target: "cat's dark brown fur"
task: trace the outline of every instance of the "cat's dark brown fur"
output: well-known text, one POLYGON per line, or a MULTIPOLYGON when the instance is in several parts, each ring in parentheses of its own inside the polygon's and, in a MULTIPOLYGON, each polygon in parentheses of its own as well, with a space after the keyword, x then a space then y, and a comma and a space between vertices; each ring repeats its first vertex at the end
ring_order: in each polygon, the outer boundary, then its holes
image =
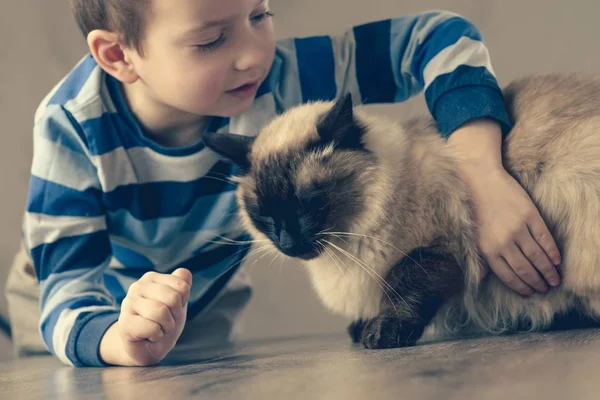
POLYGON ((436 314, 442 304, 450 298, 462 292, 464 284, 464 275, 457 261, 452 254, 446 253, 444 247, 433 246, 425 249, 415 249, 397 265, 390 270, 385 279, 393 289, 389 297, 383 297, 379 315, 370 319, 354 321, 347 330, 354 341, 362 343, 368 348, 387 348, 402 347, 415 344, 436 314))
POLYGON ((368 348, 405 346, 417 342, 427 324, 437 336, 461 332, 464 328, 480 332, 497 333, 519 328, 544 329, 557 317, 570 310, 592 319, 600 316, 600 162, 600 81, 594 77, 555 74, 532 77, 513 82, 505 91, 507 108, 515 125, 503 145, 504 166, 520 182, 533 199, 557 241, 562 254, 562 284, 547 294, 523 298, 509 289, 492 273, 481 279, 481 259, 468 189, 458 173, 461 158, 440 136, 431 118, 416 119, 400 125, 353 107, 348 95, 335 102, 318 102, 295 107, 269 123, 254 140, 226 134, 206 135, 206 145, 234 160, 248 160, 243 172, 237 179, 241 220, 252 236, 292 257, 303 259, 316 291, 326 307, 355 321, 349 331, 368 348), (228 146, 232 139, 241 145, 228 146))

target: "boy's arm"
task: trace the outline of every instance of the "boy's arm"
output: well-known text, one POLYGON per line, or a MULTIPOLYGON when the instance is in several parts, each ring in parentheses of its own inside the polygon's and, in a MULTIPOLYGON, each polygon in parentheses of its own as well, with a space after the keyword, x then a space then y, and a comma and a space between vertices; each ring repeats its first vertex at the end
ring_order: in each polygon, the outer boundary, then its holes
POLYGON ((34 126, 34 153, 24 230, 25 241, 33 260, 41 291, 40 300, 42 312, 40 326, 43 339, 48 349, 66 364, 77 366, 136 365, 152 365, 163 359, 173 348, 181 333, 185 324, 192 277, 190 271, 180 268, 170 274, 149 272, 130 286, 120 308, 116 303, 104 285, 104 274, 112 255, 98 174, 86 146, 86 138, 73 116, 59 105, 49 105, 34 126))
POLYGON ((501 139, 511 128, 502 93, 495 78, 488 52, 476 27, 467 20, 453 13, 433 11, 425 13, 369 23, 354 27, 341 36, 323 36, 289 39, 280 42, 269 84, 276 103, 282 109, 311 100, 330 100, 349 91, 357 103, 386 103, 403 101, 423 91, 427 105, 441 133, 467 160, 459 168, 474 193, 479 234, 479 244, 493 271, 507 286, 524 295, 532 294, 534 290, 544 292, 561 281, 555 267, 560 261, 559 251, 543 219, 523 188, 504 169, 501 162, 501 139))
POLYGON ((40 304, 42 313, 40 323, 42 337, 48 349, 66 364, 77 366, 104 366, 98 355, 99 344, 104 333, 119 317, 119 309, 104 285, 103 274, 112 256, 101 199, 102 191, 93 165, 86 151, 85 141, 72 116, 59 105, 49 105, 34 126, 34 151, 24 228, 25 241, 32 257, 40 287, 40 304))
POLYGON ((510 123, 504 106, 503 97, 492 68, 488 52, 477 29, 467 20, 453 13, 437 11, 372 22, 356 26, 339 36, 319 36, 287 39, 278 42, 277 53, 270 84, 276 102, 284 108, 311 100, 330 100, 344 93, 351 93, 355 104, 388 103, 405 101, 423 91, 427 105, 443 136, 447 137, 459 127, 470 120, 488 118, 498 121, 504 134, 510 129, 510 123))

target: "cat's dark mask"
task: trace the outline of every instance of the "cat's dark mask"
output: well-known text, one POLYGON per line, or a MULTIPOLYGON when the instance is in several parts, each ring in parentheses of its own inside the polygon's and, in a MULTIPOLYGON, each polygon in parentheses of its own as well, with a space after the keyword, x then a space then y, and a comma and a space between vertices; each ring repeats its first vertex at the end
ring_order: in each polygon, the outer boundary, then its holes
MULTIPOLYGON (((314 121, 313 133, 305 135, 309 139, 304 143, 289 141, 301 147, 295 148, 282 147, 282 151, 257 155, 251 153, 255 138, 229 133, 208 133, 204 135, 205 145, 239 166, 243 175, 251 176, 243 197, 243 206, 254 227, 267 236, 280 251, 289 256, 309 259, 318 256, 322 250, 319 240, 326 229, 335 227, 342 229, 362 207, 364 181, 359 182, 357 177, 372 161, 371 156, 364 152, 362 137, 364 129, 355 119, 351 96, 348 94, 335 102, 331 108, 314 121), (314 172, 298 179, 298 167, 312 165, 314 172), (332 143, 336 153, 323 153, 332 143), (252 159, 263 156, 263 160, 252 159), (352 154, 345 154, 349 149, 352 154)), ((290 135, 294 132, 271 132, 275 134, 290 135)), ((315 118, 314 113, 308 112, 309 118, 315 118)))
MULTIPOLYGON (((348 149, 363 150, 362 143, 362 135, 365 129, 354 119, 353 106, 351 94, 346 94, 335 102, 330 111, 321 117, 316 126, 320 140, 310 145, 317 146, 333 142, 338 149, 348 149)), ((204 142, 207 147, 236 164, 240 167, 242 172, 248 172, 251 166, 249 156, 255 137, 251 137, 232 133, 225 133, 205 132, 202 136, 204 142)))

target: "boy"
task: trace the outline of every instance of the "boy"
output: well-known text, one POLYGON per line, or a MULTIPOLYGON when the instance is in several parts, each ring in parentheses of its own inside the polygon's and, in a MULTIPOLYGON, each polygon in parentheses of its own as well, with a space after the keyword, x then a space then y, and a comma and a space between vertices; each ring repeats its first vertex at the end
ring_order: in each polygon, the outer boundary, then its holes
POLYGON ((270 118, 290 107, 311 100, 330 100, 347 91, 360 103, 403 101, 424 89, 426 101, 444 136, 465 155, 464 175, 472 187, 482 228, 481 245, 494 272, 525 295, 549 289, 543 278, 556 285, 557 250, 539 215, 520 187, 503 170, 500 159, 501 131, 507 133, 510 126, 486 49, 477 30, 468 21, 449 13, 433 12, 356 26, 340 37, 323 36, 275 42, 268 0, 71 0, 75 16, 91 51, 41 103, 35 117, 32 174, 23 230, 23 247, 15 260, 7 290, 17 346, 22 352, 45 348, 65 363, 76 366, 151 365, 161 361, 184 336, 203 341, 230 339, 236 316, 249 298, 249 286, 238 269, 250 245, 236 223, 234 185, 225 179, 236 171, 202 146, 199 134, 206 129, 255 135, 270 118), (24 315, 30 292, 39 283, 40 314, 24 315), (42 343, 33 333, 32 321, 40 327, 42 343))

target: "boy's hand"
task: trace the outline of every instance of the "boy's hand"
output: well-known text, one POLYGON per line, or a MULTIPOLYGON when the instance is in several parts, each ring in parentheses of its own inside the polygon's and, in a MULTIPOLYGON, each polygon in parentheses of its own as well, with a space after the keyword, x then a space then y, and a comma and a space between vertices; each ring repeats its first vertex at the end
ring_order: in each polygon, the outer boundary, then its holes
POLYGON ((480 247, 492 271, 510 288, 525 296, 533 295, 534 291, 548 292, 548 283, 553 286, 560 284, 560 278, 555 266, 560 263, 559 251, 544 221, 527 193, 512 176, 502 169, 489 173, 485 179, 473 179, 471 186, 474 195, 476 219, 479 225, 478 234, 480 247))
POLYGON ((100 354, 102 359, 109 364, 132 366, 148 366, 160 362, 174 347, 182 332, 185 324, 192 280, 192 276, 189 270, 180 268, 169 275, 152 272, 147 273, 139 280, 131 285, 125 298, 122 303, 119 320, 109 328, 103 338, 100 347, 100 354))
MULTIPOLYGON (((546 292, 549 284, 555 286, 561 282, 556 267, 560 262, 560 253, 552 236, 538 210, 525 190, 503 167, 501 159, 501 133, 499 124, 494 121, 482 119, 471 121, 455 131, 447 141, 460 155, 463 161, 459 164, 463 176, 472 191, 478 228, 478 244, 491 269, 508 287, 525 296, 534 294, 534 290, 546 292)), ((488 271, 486 266, 482 276, 488 271)))

